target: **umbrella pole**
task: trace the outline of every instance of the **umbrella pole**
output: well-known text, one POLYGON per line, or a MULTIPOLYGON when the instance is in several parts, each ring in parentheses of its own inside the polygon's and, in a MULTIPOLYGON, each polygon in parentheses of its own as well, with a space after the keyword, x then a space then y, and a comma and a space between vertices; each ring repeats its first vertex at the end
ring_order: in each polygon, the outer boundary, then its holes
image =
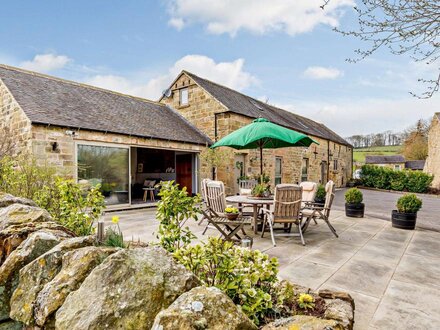
POLYGON ((263 147, 261 143, 260 145, 260 169, 261 179, 263 176, 263 147))

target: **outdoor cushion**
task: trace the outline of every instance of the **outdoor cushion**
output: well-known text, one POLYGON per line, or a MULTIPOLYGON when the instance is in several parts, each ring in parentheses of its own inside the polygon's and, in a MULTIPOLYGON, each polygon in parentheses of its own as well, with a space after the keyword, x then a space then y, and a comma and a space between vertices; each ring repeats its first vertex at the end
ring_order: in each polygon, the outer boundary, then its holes
POLYGON ((240 188, 239 194, 242 195, 251 195, 252 191, 252 189, 250 189, 240 188))

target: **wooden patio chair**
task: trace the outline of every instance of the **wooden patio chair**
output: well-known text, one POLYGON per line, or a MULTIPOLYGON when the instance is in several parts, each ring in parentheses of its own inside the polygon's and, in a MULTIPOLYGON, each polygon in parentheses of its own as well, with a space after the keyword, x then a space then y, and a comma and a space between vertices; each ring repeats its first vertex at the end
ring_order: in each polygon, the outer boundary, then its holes
POLYGON ((202 212, 203 216, 207 219, 208 223, 203 232, 203 236, 208 228, 209 227, 213 227, 217 229, 224 238, 226 240, 233 240, 234 235, 239 241, 241 238, 237 232, 241 230, 245 236, 246 234, 243 227, 247 224, 251 224, 251 218, 240 215, 236 220, 229 220, 224 211, 227 206, 225 197, 225 188, 223 182, 210 180, 204 182, 204 192, 206 199, 206 208, 202 212))
POLYGON ((312 203, 306 203, 305 209, 304 207, 301 212, 304 218, 306 218, 305 223, 304 221, 303 231, 305 231, 309 224, 312 219, 316 222, 316 220, 323 220, 328 226, 334 235, 338 238, 338 235, 335 229, 330 222, 329 218, 331 209, 335 194, 335 186, 334 182, 330 180, 325 186, 326 196, 324 206, 320 204, 312 203))
POLYGON ((274 202, 274 209, 270 210, 262 208, 264 215, 262 233, 261 237, 265 236, 264 235, 266 223, 269 225, 273 246, 276 246, 275 236, 299 236, 301 239, 302 245, 305 245, 302 229, 301 205, 302 187, 292 184, 280 184, 275 187, 274 202), (274 226, 278 223, 284 224, 284 228, 289 227, 289 230, 293 223, 298 227, 298 233, 289 233, 274 234, 274 226))
POLYGON ((250 195, 252 190, 257 184, 257 180, 253 179, 247 180, 239 180, 239 194, 242 195, 250 195))
MULTIPOLYGON (((207 182, 212 181, 211 179, 203 179, 201 182, 201 190, 202 206, 205 210, 207 207, 207 203, 206 190, 206 186, 207 182)), ((202 216, 198 223, 198 225, 201 225, 206 219, 206 218, 202 213, 202 216)), ((206 230, 205 228, 205 230, 204 233, 206 230)))

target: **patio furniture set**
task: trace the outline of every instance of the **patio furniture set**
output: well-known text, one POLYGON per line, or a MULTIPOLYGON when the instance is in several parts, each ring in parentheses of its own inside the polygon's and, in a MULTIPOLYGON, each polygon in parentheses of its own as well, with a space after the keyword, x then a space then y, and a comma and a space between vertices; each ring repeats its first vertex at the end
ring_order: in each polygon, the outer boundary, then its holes
POLYGON ((269 228, 273 245, 276 246, 275 236, 299 236, 303 245, 305 245, 304 233, 308 227, 311 221, 323 220, 328 226, 333 234, 338 237, 335 228, 331 225, 329 218, 331 207, 334 197, 335 186, 332 180, 325 185, 326 195, 325 204, 318 204, 314 202, 317 189, 317 184, 313 182, 303 182, 299 185, 293 184, 278 184, 275 188, 274 195, 266 198, 259 198, 249 195, 249 183, 240 183, 240 187, 247 186, 240 191, 241 195, 231 196, 226 196, 223 182, 206 179, 202 182, 202 197, 204 202, 203 217, 198 224, 202 224, 206 219, 207 223, 203 233, 209 228, 214 228, 218 230, 225 240, 236 241, 241 239, 239 233, 246 235, 245 226, 252 226, 254 233, 258 233, 259 226, 261 222, 261 237, 264 237, 266 228, 269 228), (231 220, 225 212, 228 203, 236 203, 240 212, 236 220, 231 220), (298 232, 291 232, 294 224, 298 232), (251 216, 245 209, 252 208, 251 216), (283 233, 274 233, 280 229, 283 233), (276 225, 282 225, 279 229, 276 225))

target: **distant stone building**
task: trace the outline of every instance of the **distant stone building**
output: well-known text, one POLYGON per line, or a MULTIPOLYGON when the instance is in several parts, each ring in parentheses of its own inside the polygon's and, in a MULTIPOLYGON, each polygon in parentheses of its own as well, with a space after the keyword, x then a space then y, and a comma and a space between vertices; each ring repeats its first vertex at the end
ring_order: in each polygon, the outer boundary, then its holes
POLYGON ((428 136, 428 157, 424 169, 425 172, 434 175, 434 179, 432 183, 432 187, 440 189, 440 112, 434 113, 434 116, 430 128, 428 136))
POLYGON ((405 163, 406 161, 404 156, 400 155, 373 155, 369 156, 366 156, 365 164, 380 166, 391 168, 395 170, 401 170, 405 168, 405 163))

